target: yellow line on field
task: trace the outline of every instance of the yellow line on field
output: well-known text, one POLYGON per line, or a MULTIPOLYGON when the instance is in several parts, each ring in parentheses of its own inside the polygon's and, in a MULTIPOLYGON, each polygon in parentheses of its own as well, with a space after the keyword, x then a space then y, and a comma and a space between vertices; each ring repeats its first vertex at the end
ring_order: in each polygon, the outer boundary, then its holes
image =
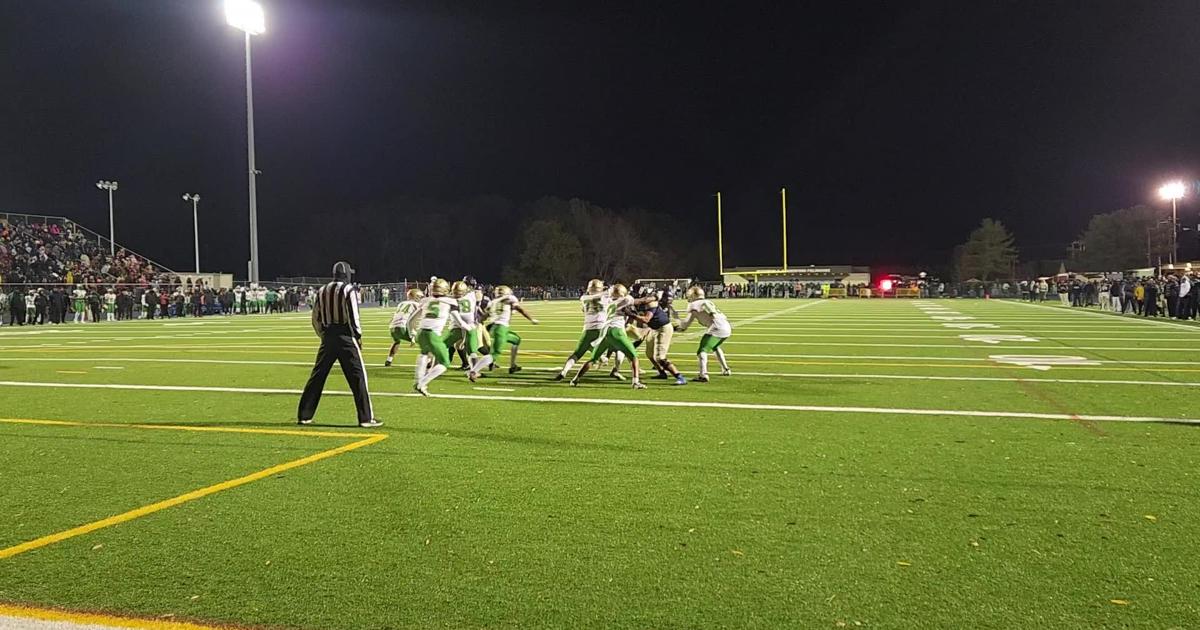
POLYGON ((222 630, 230 627, 226 626, 203 625, 185 622, 146 619, 123 617, 94 613, 86 613, 0 604, 0 616, 18 617, 49 622, 62 622, 80 625, 88 625, 141 630, 222 630))
MULTIPOLYGON (((363 439, 301 458, 280 464, 237 478, 225 481, 116 515, 0 550, 0 560, 126 522, 223 491, 241 486, 296 468, 310 464, 374 444, 387 438, 387 434, 370 434, 363 439)), ((348 437, 346 433, 317 432, 277 430, 206 427, 185 427, 170 425, 136 425, 17 419, 0 419, 0 422, 62 426, 92 426, 116 428, 157 429, 171 430, 298 435, 321 437, 348 437)))

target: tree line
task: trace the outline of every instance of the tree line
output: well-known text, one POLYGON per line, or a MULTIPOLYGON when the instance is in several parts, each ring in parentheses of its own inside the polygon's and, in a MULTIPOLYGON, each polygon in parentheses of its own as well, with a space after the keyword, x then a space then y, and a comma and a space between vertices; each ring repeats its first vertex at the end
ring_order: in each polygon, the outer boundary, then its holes
POLYGON ((312 274, 327 275, 313 261, 352 260, 363 282, 383 282, 432 276, 457 277, 470 273, 483 279, 523 285, 575 285, 589 278, 628 279, 639 277, 675 277, 710 278, 716 275, 712 252, 716 248, 690 226, 655 211, 638 208, 607 208, 586 200, 547 197, 528 203, 517 203, 500 196, 484 195, 456 201, 407 196, 349 211, 331 209, 305 217, 294 228, 323 235, 312 248, 285 253, 287 269, 308 269, 312 274))
MULTIPOLYGON (((1168 260, 1173 245, 1171 237, 1172 224, 1162 211, 1145 205, 1131 207, 1094 215, 1078 238, 1067 249, 1063 263, 1072 270, 1089 271, 1117 271, 1161 265, 1168 260)), ((1001 222, 987 218, 971 233, 966 241, 955 249, 953 262, 954 278, 960 281, 975 279, 983 281, 1017 277, 1018 253, 1014 237, 1001 222)), ((1192 233, 1184 226, 1177 237, 1192 233)))

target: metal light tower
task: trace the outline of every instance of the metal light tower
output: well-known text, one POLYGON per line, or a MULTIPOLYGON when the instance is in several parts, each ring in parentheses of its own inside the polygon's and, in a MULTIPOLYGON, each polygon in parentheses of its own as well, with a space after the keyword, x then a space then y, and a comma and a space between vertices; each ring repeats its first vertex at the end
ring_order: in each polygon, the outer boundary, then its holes
POLYGON ((251 36, 265 33, 265 16, 261 5, 253 0, 226 0, 225 7, 227 23, 245 32, 246 74, 248 171, 250 238, 250 261, 249 268, 250 282, 259 282, 259 275, 256 184, 257 170, 255 160, 254 126, 251 61, 251 36))
POLYGON ((722 201, 721 192, 717 191, 715 195, 716 199, 717 241, 719 273, 724 277, 723 252, 723 237, 722 214, 722 201))
POLYGON ((1170 200, 1172 204, 1172 217, 1171 224, 1172 228, 1171 239, 1171 243, 1170 264, 1175 265, 1178 253, 1177 248, 1177 234, 1178 230, 1177 213, 1177 201, 1184 196, 1186 188, 1184 184, 1180 181, 1174 181, 1162 185, 1159 189, 1159 195, 1165 200, 1170 200))
POLYGON ((115 256, 114 214, 114 191, 118 189, 118 181, 113 181, 101 180, 96 183, 97 188, 108 192, 110 227, 110 255, 115 256))
POLYGON ((196 275, 200 273, 200 264, 198 230, 198 203, 200 199, 200 194, 188 194, 186 193, 182 195, 183 200, 192 202, 193 208, 194 230, 195 271, 196 275))
POLYGON ((782 267, 785 272, 788 268, 787 252, 787 211, 786 188, 780 188, 782 223, 782 267))

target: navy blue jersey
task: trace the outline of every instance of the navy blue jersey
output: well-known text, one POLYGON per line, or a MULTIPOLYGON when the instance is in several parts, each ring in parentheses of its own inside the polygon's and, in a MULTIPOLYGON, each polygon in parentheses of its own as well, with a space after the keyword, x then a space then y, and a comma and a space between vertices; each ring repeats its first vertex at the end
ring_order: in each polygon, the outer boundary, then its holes
POLYGON ((661 329, 670 323, 670 318, 666 310, 661 307, 656 307, 651 312, 651 317, 647 324, 652 330, 657 330, 661 329))

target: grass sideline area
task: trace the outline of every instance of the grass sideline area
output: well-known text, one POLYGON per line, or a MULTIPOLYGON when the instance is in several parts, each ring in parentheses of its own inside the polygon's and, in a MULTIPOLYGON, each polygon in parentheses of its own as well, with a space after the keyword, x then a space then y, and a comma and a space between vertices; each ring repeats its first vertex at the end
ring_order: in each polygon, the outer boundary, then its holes
MULTIPOLYGON (((317 629, 448 628, 1117 627, 1186 628, 1200 625, 1195 566, 1200 466, 1200 327, 1009 301, 925 300, 718 300, 735 328, 726 346, 735 375, 676 388, 655 379, 640 393, 594 370, 578 389, 550 380, 580 336, 581 316, 572 302, 527 303, 542 325, 514 318, 525 371, 511 376, 499 369, 472 385, 456 370, 432 383, 429 400, 410 391, 415 348, 401 347, 395 367, 383 368, 390 311, 365 310, 365 352, 380 430, 353 429, 354 406, 336 369, 313 427, 294 426, 295 408, 317 346, 306 314, 0 329, 0 478, 0 603, 256 627, 317 629), (4 557, 6 549, 182 497, 191 498, 4 557)), ((672 356, 691 379, 700 329, 677 335, 672 356)))

